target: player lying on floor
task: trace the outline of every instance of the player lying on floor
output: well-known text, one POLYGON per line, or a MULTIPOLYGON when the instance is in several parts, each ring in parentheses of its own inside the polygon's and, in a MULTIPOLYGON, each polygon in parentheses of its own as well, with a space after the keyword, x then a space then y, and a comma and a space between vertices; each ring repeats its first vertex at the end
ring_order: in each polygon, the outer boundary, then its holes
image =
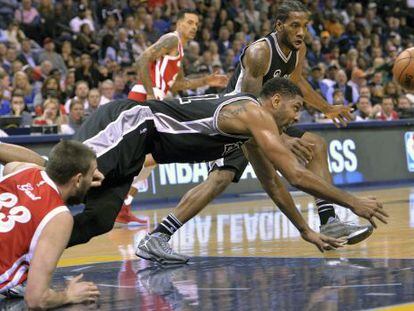
POLYGON ((67 244, 72 231, 73 219, 66 205, 81 203, 84 196, 92 184, 100 186, 103 176, 98 172, 95 153, 83 144, 73 141, 62 141, 55 146, 50 153, 48 161, 45 168, 30 163, 16 162, 10 162, 14 159, 31 161, 40 165, 44 165, 44 159, 33 152, 22 147, 6 144, 0 144, 0 162, 9 162, 4 168, 4 176, 0 182, 0 294, 10 298, 24 297, 29 309, 46 309, 72 303, 92 302, 96 300, 99 295, 98 288, 91 282, 80 282, 82 274, 70 280, 65 290, 61 291, 56 291, 50 288, 51 278, 60 257, 67 244))

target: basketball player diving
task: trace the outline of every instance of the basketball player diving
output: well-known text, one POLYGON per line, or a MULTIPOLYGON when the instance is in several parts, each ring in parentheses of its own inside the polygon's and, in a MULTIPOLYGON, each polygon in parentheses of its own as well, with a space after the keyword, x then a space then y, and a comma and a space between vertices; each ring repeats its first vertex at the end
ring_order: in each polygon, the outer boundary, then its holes
MULTIPOLYGON (((275 31, 251 44, 243 52, 236 70, 225 91, 232 94, 243 92, 259 95, 262 84, 275 76, 283 77, 289 79, 297 84, 303 93, 305 101, 310 105, 321 111, 338 125, 345 125, 352 119, 349 107, 329 105, 318 93, 313 90, 302 74, 302 69, 306 54, 306 47, 304 42, 309 15, 307 8, 298 1, 293 0, 284 2, 278 9, 276 20, 275 31)), ((202 183, 187 192, 177 206, 155 229, 151 234, 163 234, 170 236, 220 194, 233 182, 238 182, 248 162, 241 149, 211 163, 208 178, 202 183)), ((321 137, 293 126, 285 128, 281 137, 283 142, 310 171, 332 184, 332 179, 329 171, 326 142, 321 137)), ((321 224, 321 233, 337 238, 342 237, 346 238, 348 244, 355 244, 367 238, 373 231, 372 225, 358 225, 341 222, 335 214, 333 203, 320 198, 315 197, 321 224)))

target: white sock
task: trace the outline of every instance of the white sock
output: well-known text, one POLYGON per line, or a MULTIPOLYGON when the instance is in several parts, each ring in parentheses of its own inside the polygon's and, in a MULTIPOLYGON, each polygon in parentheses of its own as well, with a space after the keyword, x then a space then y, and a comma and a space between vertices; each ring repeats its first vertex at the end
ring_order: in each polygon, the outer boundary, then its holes
POLYGON ((133 196, 128 194, 127 198, 124 200, 124 204, 126 205, 130 205, 131 204, 133 200, 133 196))

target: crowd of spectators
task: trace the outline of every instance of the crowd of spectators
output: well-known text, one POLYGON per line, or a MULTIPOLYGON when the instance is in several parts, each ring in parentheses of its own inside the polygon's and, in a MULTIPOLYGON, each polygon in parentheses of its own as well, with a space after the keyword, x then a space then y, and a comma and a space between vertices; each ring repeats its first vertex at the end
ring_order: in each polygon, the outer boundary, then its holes
MULTIPOLYGON (((163 34, 174 30, 177 12, 182 8, 194 8, 200 13, 200 26, 196 40, 190 42, 185 49, 183 68, 187 76, 218 72, 232 75, 244 47, 273 30, 275 13, 282 1, 274 0, 147 0, 112 1, 108 0, 0 0, 0 115, 21 116, 21 126, 40 125, 57 125, 61 133, 74 133, 84 120, 100 106, 114 99, 126 98, 130 88, 137 79, 135 64, 142 52, 163 34)), ((379 1, 305 0, 312 14, 306 41, 308 53, 303 73, 313 87, 331 104, 343 104, 355 107, 356 120, 391 120, 414 117, 414 95, 407 93, 392 81, 391 70, 394 58, 403 50, 414 45, 413 9, 407 8, 405 1, 379 1)), ((328 122, 324 116, 306 105, 299 122, 328 122)), ((188 91, 185 95, 203 94, 212 90, 204 88, 188 91)))

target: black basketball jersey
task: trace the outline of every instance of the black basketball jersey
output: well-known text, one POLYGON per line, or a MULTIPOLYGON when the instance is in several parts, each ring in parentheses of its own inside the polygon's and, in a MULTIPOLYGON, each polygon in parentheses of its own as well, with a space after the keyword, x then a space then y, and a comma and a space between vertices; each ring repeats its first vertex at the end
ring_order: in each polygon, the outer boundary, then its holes
MULTIPOLYGON (((270 60, 267 71, 263 78, 263 84, 274 77, 280 77, 289 78, 291 74, 295 69, 298 63, 298 51, 290 51, 289 55, 286 57, 282 51, 277 41, 276 32, 272 32, 266 36, 256 41, 252 44, 263 41, 266 41, 269 47, 271 55, 270 60)), ((243 57, 248 46, 243 51, 240 56, 240 60, 235 70, 233 75, 228 84, 225 91, 227 93, 241 93, 241 83, 245 70, 242 61, 243 57)))
POLYGON ((84 122, 73 138, 82 142, 96 152, 98 163, 98 167, 103 174, 108 178, 118 178, 129 175, 138 173, 146 153, 151 153, 151 136, 155 131, 153 123, 153 115, 148 106, 144 106, 137 102, 127 99, 115 100, 102 106, 84 122))
POLYGON ((249 94, 226 95, 208 94, 210 95, 183 98, 179 99, 165 99, 162 101, 146 101, 144 104, 149 106, 154 115, 154 124, 156 131, 154 140, 152 154, 155 160, 159 163, 172 163, 176 162, 181 163, 211 161, 222 157, 238 149, 249 137, 225 133, 218 128, 218 116, 221 109, 226 105, 234 103, 238 101, 249 100, 258 104, 256 97, 249 94))

